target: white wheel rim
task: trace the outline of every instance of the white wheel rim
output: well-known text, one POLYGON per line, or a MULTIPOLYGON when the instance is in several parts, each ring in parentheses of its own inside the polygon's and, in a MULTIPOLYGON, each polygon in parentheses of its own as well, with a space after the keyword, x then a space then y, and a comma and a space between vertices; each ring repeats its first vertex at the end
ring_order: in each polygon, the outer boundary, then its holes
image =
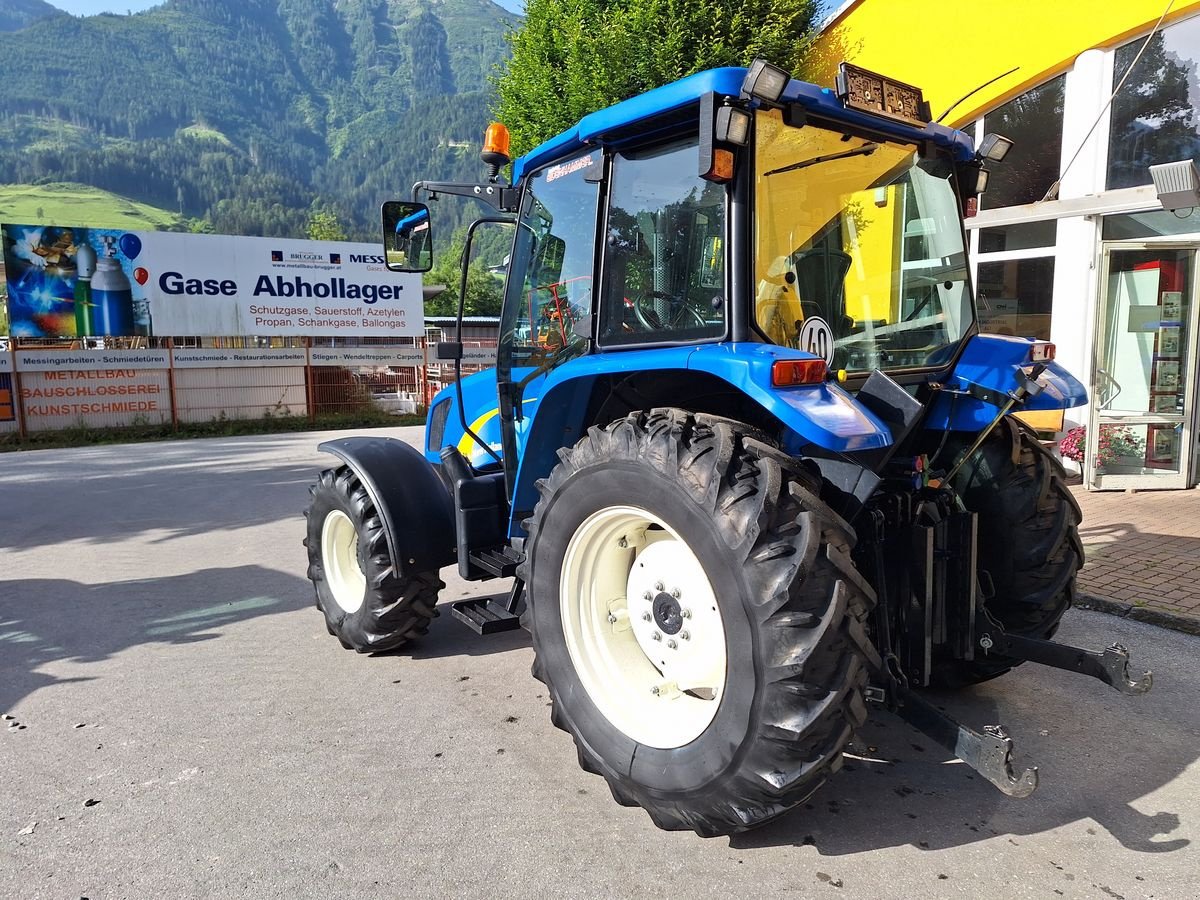
POLYGON ((661 749, 677 748, 692 742, 708 728, 717 713, 725 687, 727 654, 724 627, 713 589, 699 559, 675 530, 653 514, 639 508, 623 506, 603 509, 583 522, 568 543, 559 586, 561 619, 567 648, 577 674, 590 699, 610 723, 636 742, 661 749))
POLYGON ((346 613, 354 613, 362 606, 365 597, 366 580, 358 561, 358 539, 357 530, 349 517, 340 510, 334 510, 327 515, 323 523, 321 543, 323 568, 326 580, 335 601, 346 613))

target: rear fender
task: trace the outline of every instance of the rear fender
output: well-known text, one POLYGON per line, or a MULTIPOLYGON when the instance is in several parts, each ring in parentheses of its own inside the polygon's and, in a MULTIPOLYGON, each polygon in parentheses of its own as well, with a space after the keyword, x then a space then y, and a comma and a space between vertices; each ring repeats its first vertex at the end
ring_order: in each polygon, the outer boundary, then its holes
MULTIPOLYGON (((979 334, 970 338, 951 374, 943 384, 950 392, 941 392, 935 398, 925 424, 926 429, 977 431, 988 425, 997 415, 997 405, 964 393, 976 388, 1002 399, 1018 386, 1017 371, 1032 367, 1031 351, 1037 342, 1030 339, 999 335, 979 334)), ((1014 408, 1013 412, 1066 409, 1084 405, 1088 399, 1086 387, 1060 365, 1051 361, 1037 381, 1044 387, 1041 393, 1014 408)))
POLYGON ((404 442, 389 438, 369 437, 353 437, 324 442, 317 448, 337 457, 352 469, 363 485, 380 516, 394 570, 399 577, 428 572, 435 572, 456 560, 456 540, 452 500, 441 478, 422 454, 404 442))
MULTIPOLYGON (((536 482, 547 475, 557 462, 557 450, 575 444, 586 432, 588 408, 596 380, 604 376, 648 372, 704 372, 724 381, 781 423, 786 451, 796 453, 813 444, 838 454, 887 447, 893 439, 888 427, 836 384, 829 383, 781 389, 771 386, 771 367, 777 359, 813 359, 810 353, 752 342, 652 349, 595 354, 575 359, 553 370, 539 387, 536 417, 525 426, 509 531, 511 537, 523 536, 522 519, 530 514, 537 501, 536 482)), ((678 406, 688 409, 690 397, 680 396, 678 406)))

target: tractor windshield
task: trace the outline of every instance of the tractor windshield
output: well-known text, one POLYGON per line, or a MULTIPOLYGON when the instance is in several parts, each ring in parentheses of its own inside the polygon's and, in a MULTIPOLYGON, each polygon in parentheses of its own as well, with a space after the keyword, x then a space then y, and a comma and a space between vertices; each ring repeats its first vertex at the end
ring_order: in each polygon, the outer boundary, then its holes
POLYGON ((755 172, 755 316, 760 330, 772 342, 813 352, 826 358, 832 369, 852 373, 927 367, 945 363, 973 323, 973 314, 958 202, 952 181, 952 165, 943 157, 922 158, 917 147, 847 135, 815 125, 791 128, 776 109, 757 112, 755 172))

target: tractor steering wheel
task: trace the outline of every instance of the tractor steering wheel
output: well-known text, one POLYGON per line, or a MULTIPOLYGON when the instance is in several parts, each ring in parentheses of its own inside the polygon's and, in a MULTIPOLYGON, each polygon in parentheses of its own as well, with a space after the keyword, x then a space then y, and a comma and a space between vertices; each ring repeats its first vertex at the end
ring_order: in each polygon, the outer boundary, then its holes
POLYGON ((708 324, 698 311, 684 298, 680 298, 660 291, 650 291, 633 301, 633 312, 640 325, 648 331, 674 330, 683 327, 683 320, 690 318, 695 326, 703 328, 708 324))

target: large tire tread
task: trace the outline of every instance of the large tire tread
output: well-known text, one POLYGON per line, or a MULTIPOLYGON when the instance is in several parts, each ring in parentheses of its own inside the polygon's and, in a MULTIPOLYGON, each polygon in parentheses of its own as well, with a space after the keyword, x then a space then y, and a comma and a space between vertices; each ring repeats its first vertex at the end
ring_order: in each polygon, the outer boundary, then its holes
MULTIPOLYGON (((955 480, 955 486, 968 508, 979 514, 979 568, 987 572, 996 594, 985 602, 987 610, 1010 634, 1047 640, 1054 635, 1065 612, 1074 603, 1076 576, 1085 559, 1078 529, 1082 518, 1079 506, 1068 487, 1061 463, 1037 439, 1036 434, 1017 420, 1006 417, 955 480)), ((935 665, 934 684, 943 687, 959 687, 984 681, 1007 672, 1021 660, 993 655, 970 662, 942 660, 935 665)))
POLYGON ((313 500, 305 515, 308 520, 308 534, 304 541, 309 557, 308 575, 314 586, 316 605, 325 614, 327 630, 336 637, 344 648, 366 653, 394 650, 427 633, 431 622, 438 614, 436 607, 438 591, 444 587, 436 572, 416 573, 402 578, 396 574, 389 555, 382 521, 366 489, 349 466, 323 471, 310 491, 313 500), (363 604, 356 613, 347 613, 335 601, 326 581, 321 554, 321 530, 325 516, 334 509, 345 511, 357 527, 360 544, 364 544, 367 586, 363 604))
MULTIPOLYGON (((841 763, 841 752, 865 717, 863 694, 870 666, 879 662, 864 626, 875 597, 850 560, 854 532, 818 498, 819 486, 809 472, 734 421, 672 409, 636 412, 603 428, 593 427, 575 447, 559 451, 560 463, 539 486, 541 496, 528 525, 527 557, 518 575, 531 585, 543 520, 562 486, 579 473, 612 460, 636 461, 674 479, 710 515, 752 589, 747 607, 759 636, 755 663, 761 685, 747 736, 730 736, 742 744, 724 773, 704 789, 684 796, 663 796, 604 764, 580 739, 569 709, 542 663, 541 645, 551 637, 540 635, 528 610, 524 621, 532 631, 535 656, 532 673, 550 689, 553 724, 574 736, 582 769, 604 776, 618 804, 643 806, 661 829, 695 831, 704 836, 734 833, 762 823, 803 802, 841 763)), ((558 597, 530 594, 530 611, 539 603, 558 603, 558 597)))

